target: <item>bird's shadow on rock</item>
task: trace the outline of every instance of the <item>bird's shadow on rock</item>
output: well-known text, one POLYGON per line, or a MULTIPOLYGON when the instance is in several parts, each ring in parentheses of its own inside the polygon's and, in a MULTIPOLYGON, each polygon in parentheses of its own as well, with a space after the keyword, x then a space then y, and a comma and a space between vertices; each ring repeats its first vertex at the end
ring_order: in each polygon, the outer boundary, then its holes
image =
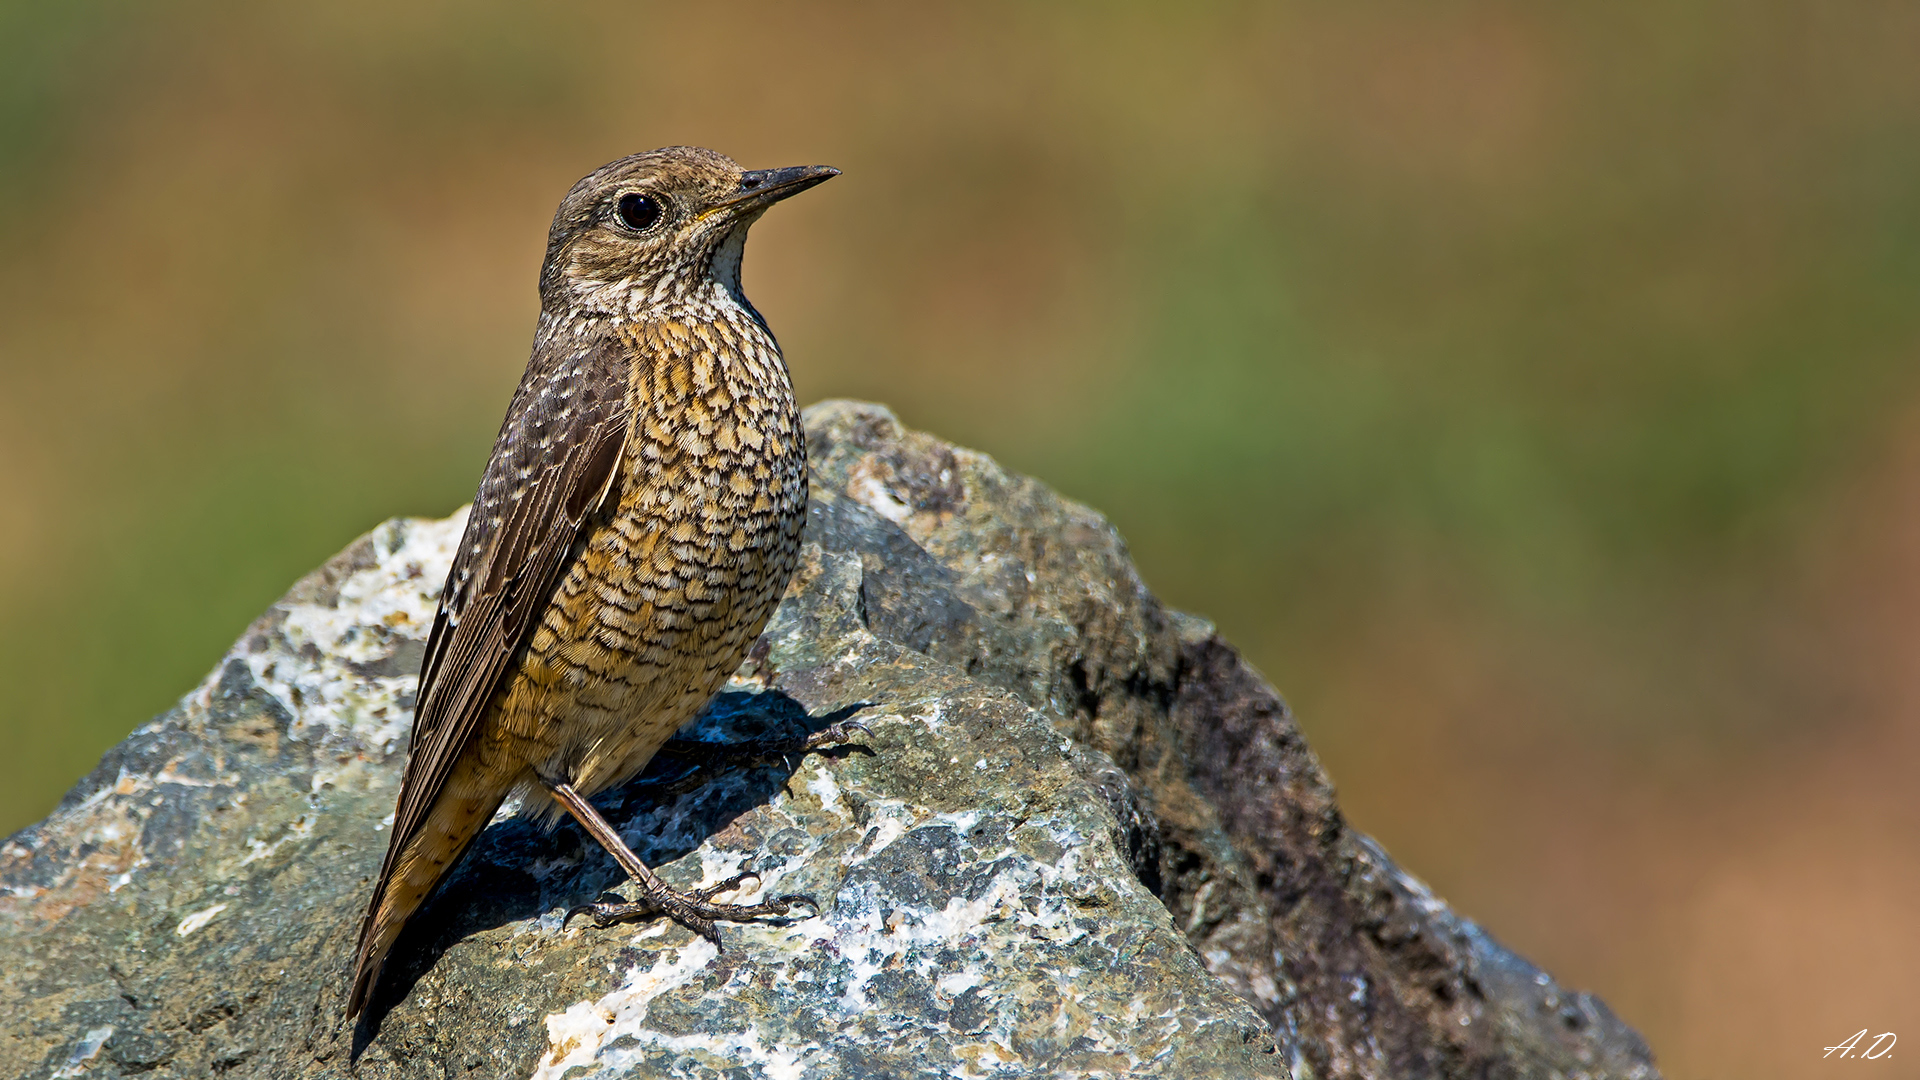
MULTIPOLYGON (((612 857, 570 817, 548 830, 516 813, 487 826, 405 927, 389 955, 383 972, 354 1031, 352 1058, 356 1063, 389 1015, 450 949, 468 937, 512 923, 557 914, 599 898, 628 879, 612 857)), ((804 754, 796 753, 746 763, 702 766, 665 751, 636 779, 596 796, 592 802, 638 856, 677 889, 698 886, 670 865, 784 789, 804 754)), ((785 691, 770 689, 759 693, 724 691, 678 733, 680 739, 723 746, 807 736, 853 715, 869 703, 858 703, 816 717, 785 691)), ((844 745, 811 752, 836 756, 866 748, 844 745)), ((762 838, 746 836, 748 846, 762 838)))

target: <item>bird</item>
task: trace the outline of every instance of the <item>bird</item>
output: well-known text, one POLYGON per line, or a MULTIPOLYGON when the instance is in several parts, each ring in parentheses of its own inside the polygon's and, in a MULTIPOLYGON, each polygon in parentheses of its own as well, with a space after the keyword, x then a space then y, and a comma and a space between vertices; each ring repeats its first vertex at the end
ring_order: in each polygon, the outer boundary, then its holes
MULTIPOLYGON (((712 149, 678 146, 634 154, 596 169, 572 187, 555 212, 538 281, 540 308, 530 359, 491 451, 441 595, 422 664, 413 732, 384 858, 360 928, 346 1015, 362 1014, 400 931, 508 797, 519 796, 528 816, 549 827, 568 814, 613 855, 641 893, 635 902, 584 905, 598 924, 662 913, 717 942, 714 922, 785 916, 808 896, 777 896, 751 906, 713 902, 751 874, 686 894, 670 888, 631 851, 588 799, 635 776, 726 681, 763 629, 796 568, 808 494, 805 438, 787 367, 769 325, 741 291, 742 253, 749 229, 770 206, 840 174, 827 165, 748 170, 712 149)), ((835 725, 801 742, 804 749, 849 736, 847 725, 835 725)))

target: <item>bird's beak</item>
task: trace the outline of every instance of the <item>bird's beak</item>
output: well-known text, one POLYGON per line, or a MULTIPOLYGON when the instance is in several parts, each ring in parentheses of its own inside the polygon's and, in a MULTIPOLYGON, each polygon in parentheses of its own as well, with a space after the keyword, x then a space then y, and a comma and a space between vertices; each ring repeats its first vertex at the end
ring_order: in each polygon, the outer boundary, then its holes
POLYGON ((743 172, 738 194, 711 207, 707 212, 727 211, 737 213, 759 210, 839 175, 839 170, 828 166, 799 166, 743 172))

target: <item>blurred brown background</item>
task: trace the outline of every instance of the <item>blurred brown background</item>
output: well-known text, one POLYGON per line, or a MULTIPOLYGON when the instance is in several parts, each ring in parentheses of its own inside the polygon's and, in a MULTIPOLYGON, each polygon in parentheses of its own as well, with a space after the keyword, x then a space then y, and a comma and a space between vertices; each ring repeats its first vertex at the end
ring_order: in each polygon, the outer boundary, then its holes
POLYGON ((37 819, 108 745, 194 684, 245 624, 295 578, 386 515, 446 513, 468 497, 528 348, 546 221, 571 181, 606 160, 656 144, 700 142, 757 166, 828 162, 846 176, 769 216, 750 245, 747 288, 780 334, 804 400, 845 394, 889 402, 909 422, 993 453, 1113 516, 1163 598, 1216 619, 1293 700, 1354 821, 1494 934, 1641 1027, 1672 1077, 1806 1077, 1842 1067, 1819 1054, 1863 1026, 1920 1037, 1920 783, 1920 663, 1920 7, 1898 1, 1068 5, 165 4, 0 1, 0 790, 0 832, 37 819))

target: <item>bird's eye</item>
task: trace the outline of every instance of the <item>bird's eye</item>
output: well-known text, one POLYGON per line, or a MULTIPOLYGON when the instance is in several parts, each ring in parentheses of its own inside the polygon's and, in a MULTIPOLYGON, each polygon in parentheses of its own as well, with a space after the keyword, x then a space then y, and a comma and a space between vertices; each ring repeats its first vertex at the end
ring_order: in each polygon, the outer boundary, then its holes
POLYGON ((637 232, 643 232, 656 225, 663 215, 663 206, 658 198, 638 193, 628 193, 619 198, 616 209, 617 215, 622 224, 637 232))

